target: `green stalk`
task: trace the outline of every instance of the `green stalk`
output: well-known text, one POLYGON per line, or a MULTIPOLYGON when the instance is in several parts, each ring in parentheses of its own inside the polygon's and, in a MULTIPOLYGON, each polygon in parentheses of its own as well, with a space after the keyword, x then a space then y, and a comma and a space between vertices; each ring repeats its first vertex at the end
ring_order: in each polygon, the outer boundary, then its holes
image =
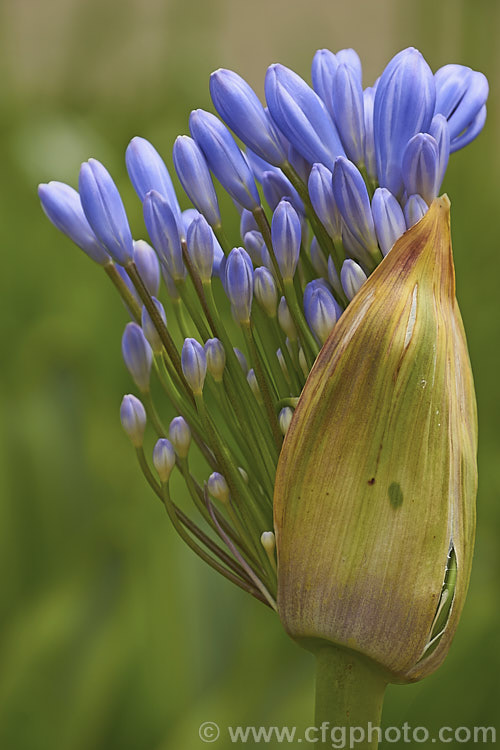
POLYGON ((141 324, 141 310, 134 297, 118 272, 115 265, 111 262, 103 266, 105 271, 119 293, 127 307, 137 323, 141 324))
POLYGON ((385 676, 374 664, 358 653, 322 642, 321 646, 313 651, 316 658, 316 700, 315 723, 317 730, 318 746, 332 747, 332 739, 339 738, 344 731, 346 738, 345 747, 354 746, 359 750, 374 750, 378 747, 379 731, 383 701, 387 680, 385 676), (337 734, 331 734, 335 727, 337 734))

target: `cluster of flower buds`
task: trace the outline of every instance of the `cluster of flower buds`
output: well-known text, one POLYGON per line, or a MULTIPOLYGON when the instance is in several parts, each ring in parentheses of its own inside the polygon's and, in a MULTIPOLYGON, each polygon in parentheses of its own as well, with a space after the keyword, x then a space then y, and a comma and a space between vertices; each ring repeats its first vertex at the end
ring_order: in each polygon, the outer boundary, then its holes
MULTIPOLYGON (((393 468, 399 445, 387 440, 394 449, 383 479, 377 475, 382 437, 368 450, 367 424, 385 424, 379 410, 393 402, 383 389, 411 364, 391 352, 392 315, 404 319, 403 350, 411 352, 426 336, 419 319, 431 293, 410 292, 395 283, 396 304, 376 307, 377 318, 388 331, 376 353, 382 360, 384 344, 392 367, 389 375, 375 376, 379 362, 369 356, 370 337, 377 341, 377 329, 371 326, 370 305, 399 275, 395 245, 436 204, 450 154, 471 142, 484 126, 488 88, 484 75, 461 65, 446 65, 434 74, 420 53, 411 47, 394 56, 373 86, 363 88, 361 64, 354 50, 318 50, 312 62, 312 86, 283 64, 270 65, 265 78, 266 108, 240 75, 220 68, 210 77, 210 92, 217 115, 201 109, 190 113, 188 135, 176 138, 172 160, 179 180, 194 208, 181 209, 169 172, 158 151, 144 138, 134 137, 126 150, 126 169, 141 203, 149 241, 134 240, 120 194, 107 169, 93 158, 81 166, 78 191, 57 181, 39 186, 39 196, 48 218, 108 274, 124 301, 130 316, 122 338, 122 356, 141 397, 124 396, 120 418, 149 484, 161 499, 177 532, 198 555, 229 579, 275 609, 277 598, 285 627, 296 637, 312 635, 352 645, 345 617, 352 617, 364 651, 402 677, 429 646, 420 638, 407 661, 368 644, 367 626, 356 619, 357 573, 365 564, 370 574, 362 591, 378 591, 382 585, 361 541, 354 559, 347 529, 353 521, 348 511, 334 508, 320 513, 320 528, 336 527, 344 546, 328 536, 322 546, 307 523, 315 505, 301 510, 301 498, 324 495, 325 481, 317 494, 313 478, 323 464, 342 469, 342 445, 362 445, 355 460, 367 469, 373 510, 360 526, 375 545, 369 523, 394 523, 374 505, 374 490, 388 480, 391 509, 398 508, 410 476, 393 468), (320 418, 323 390, 330 415, 337 373, 330 365, 353 340, 364 342, 372 403, 353 404, 354 388, 360 388, 360 361, 351 353, 335 410, 338 420, 320 418), (235 244, 224 231, 214 178, 232 199, 240 215, 240 238, 235 244), (181 473, 200 520, 194 520, 168 492, 172 471, 181 473), (317 614, 307 600, 327 559, 339 565, 316 598, 321 627, 315 625, 317 614), (339 627, 329 617, 326 596, 342 599, 348 612, 338 606, 339 627), (345 560, 351 561, 348 596, 342 578, 345 560), (298 516, 290 523, 283 486, 298 516), (303 531, 309 551, 292 551, 303 531), (337 444, 334 461, 325 452, 325 442, 337 444), (315 438, 320 446, 320 466, 315 459, 315 438), (328 369, 328 383, 317 384, 328 369), (278 592, 276 541, 280 568, 278 592), (301 468, 295 482, 294 462, 301 468), (275 483, 277 511, 273 522, 275 483), (155 445, 144 449, 153 434, 155 445)), ((443 633, 429 628, 443 585, 450 529, 434 536, 433 584, 438 586, 414 624, 437 638, 443 633)), ((394 639, 409 618, 404 606, 390 628, 385 620, 379 629, 394 639)), ((430 251, 406 273, 416 290, 430 251)), ((416 405, 407 411, 406 431, 424 407, 416 405)), ((413 569, 403 565, 402 586, 410 587, 413 569)), ((415 498, 406 499, 397 519, 400 526, 415 498)), ((413 466, 415 491, 421 479, 422 464, 413 466)), ((429 382, 434 377, 427 350, 424 369, 429 382)), ((359 610, 374 613, 376 604, 366 599, 359 610)), ((394 537, 385 531, 384 551, 394 545, 394 537)), ((429 425, 415 431, 428 443, 429 425)), ((434 398, 431 408, 446 410, 444 403, 434 398)), ((412 451, 400 448, 403 464, 412 451)))

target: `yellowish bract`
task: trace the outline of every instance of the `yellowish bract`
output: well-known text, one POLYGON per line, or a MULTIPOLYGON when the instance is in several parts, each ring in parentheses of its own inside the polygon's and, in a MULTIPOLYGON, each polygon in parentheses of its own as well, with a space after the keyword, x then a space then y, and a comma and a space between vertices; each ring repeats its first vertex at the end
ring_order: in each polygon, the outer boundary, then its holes
POLYGON ((381 667, 391 681, 414 681, 433 671, 445 659, 465 598, 471 567, 475 521, 477 425, 473 381, 462 322, 456 299, 447 196, 435 200, 422 220, 403 235, 356 295, 320 352, 304 388, 282 448, 275 485, 274 509, 278 559, 278 604, 280 617, 289 634, 311 649, 325 641, 360 652, 381 667), (441 634, 432 644, 450 547, 456 556, 457 576, 452 605, 441 634))

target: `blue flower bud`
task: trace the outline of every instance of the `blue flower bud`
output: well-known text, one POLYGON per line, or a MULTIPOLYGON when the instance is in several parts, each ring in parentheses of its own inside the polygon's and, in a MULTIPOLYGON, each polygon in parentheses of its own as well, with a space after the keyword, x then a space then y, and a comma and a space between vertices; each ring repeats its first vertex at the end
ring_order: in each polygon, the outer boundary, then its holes
POLYGON ((346 65, 350 67, 354 73, 361 86, 362 82, 362 65, 358 54, 353 48, 348 48, 337 51, 336 55, 337 61, 340 65, 346 65))
POLYGON ((286 200, 281 200, 273 214, 271 228, 272 242, 275 255, 281 274, 284 280, 292 280, 298 263, 300 252, 302 228, 299 216, 291 204, 286 200))
POLYGON ((286 197, 298 212, 304 216, 305 210, 303 202, 295 188, 284 174, 277 171, 265 171, 262 176, 262 187, 265 199, 272 211, 274 211, 280 201, 286 197))
POLYGON ((233 71, 222 69, 213 72, 210 78, 210 91, 213 103, 219 115, 238 137, 260 157, 273 165, 278 166, 286 162, 286 154, 279 139, 275 127, 255 93, 246 81, 233 71))
POLYGON ((140 275, 151 296, 157 296, 159 291, 160 279, 160 268, 158 258, 153 248, 145 240, 138 240, 133 242, 134 254, 134 262, 140 275))
POLYGON ((335 120, 339 134, 347 156, 353 162, 359 164, 364 163, 365 132, 364 117, 364 101, 360 78, 357 72, 347 64, 339 64, 333 82, 332 100, 334 113, 337 113, 335 120))
POLYGON ((226 361, 226 356, 223 344, 218 338, 212 338, 206 341, 204 348, 205 352, 208 372, 210 373, 216 382, 221 382, 223 378, 223 374, 226 361))
POLYGON ((290 341, 297 341, 297 330, 289 310, 285 297, 283 296, 280 300, 278 307, 278 321, 283 331, 290 341))
POLYGON ((251 259, 254 267, 262 264, 262 249, 265 243, 262 234, 258 231, 253 230, 246 233, 244 237, 244 242, 245 248, 251 259))
POLYGON ((152 144, 142 137, 134 137, 130 142, 127 148, 125 157, 128 174, 134 188, 139 198, 143 202, 148 192, 155 190, 167 201, 178 225, 179 231, 182 231, 181 218, 181 213, 174 187, 167 168, 162 158, 152 144))
POLYGON ((209 477, 207 483, 208 490, 211 496, 223 503, 228 503, 230 495, 229 488, 225 479, 219 472, 213 472, 209 477))
POLYGON ((186 458, 188 454, 191 441, 191 431, 186 421, 181 415, 171 420, 169 427, 169 439, 174 448, 176 455, 180 458, 186 458))
POLYGON ((245 355, 238 348, 234 347, 233 350, 245 375, 247 374, 249 367, 248 369, 248 364, 245 355))
POLYGON ((364 162, 368 177, 373 181, 377 181, 377 171, 375 149, 374 126, 373 122, 375 87, 367 87, 363 93, 364 115, 365 139, 364 162))
POLYGON ((293 146, 311 163, 320 162, 332 169, 336 156, 345 154, 335 126, 322 100, 296 73, 282 65, 276 64, 269 67, 266 74, 265 85, 266 98, 272 118, 293 146))
POLYGON ((207 368, 206 355, 203 347, 199 342, 192 338, 186 338, 184 342, 181 354, 181 363, 184 376, 187 382, 194 394, 201 394, 203 389, 207 368))
POLYGON ((349 301, 351 301, 363 284, 368 278, 360 266, 353 259, 348 259, 343 262, 340 276, 342 287, 349 301))
POLYGON ((173 160, 176 171, 183 188, 193 204, 206 219, 211 226, 218 226, 221 222, 220 212, 217 197, 211 176, 205 158, 196 141, 188 136, 178 136, 174 144, 173 151, 173 160))
POLYGON ((285 435, 290 425, 291 421, 293 417, 293 410, 287 406, 280 410, 279 416, 278 418, 280 429, 283 435, 285 435))
POLYGON ((408 48, 397 54, 389 63, 382 74, 376 89, 374 105, 374 131, 378 180, 381 187, 387 187, 397 198, 401 195, 403 188, 401 169, 402 155, 408 141, 418 132, 427 132, 434 114, 435 100, 435 87, 433 73, 419 51, 413 48, 408 48))
POLYGON ((100 162, 93 158, 81 165, 79 180, 79 190, 82 207, 88 222, 97 238, 115 261, 121 265, 125 265, 133 259, 133 241, 123 203, 117 188, 108 172, 100 162))
POLYGON ((404 213, 407 229, 409 229, 415 224, 424 216, 428 209, 428 206, 425 200, 419 194, 415 194, 409 196, 404 208, 404 213))
POLYGON ((260 200, 253 175, 248 164, 229 131, 214 115, 203 110, 199 109, 192 112, 189 119, 189 125, 191 134, 202 151, 211 170, 225 189, 235 201, 248 210, 252 211, 260 206, 260 200))
POLYGON ((342 310, 327 287, 323 283, 316 281, 312 281, 306 285, 304 293, 304 311, 307 322, 309 326, 321 344, 323 345, 333 329, 337 321, 342 314, 342 310))
POLYGON ((487 114, 486 105, 484 105, 478 113, 468 128, 460 135, 453 139, 450 145, 450 153, 452 153, 463 148, 476 138, 483 128, 485 123, 487 114))
POLYGON ((333 120, 335 118, 333 107, 332 95, 334 78, 339 64, 336 55, 328 49, 319 49, 315 54, 312 62, 311 75, 314 90, 323 101, 333 120))
POLYGON ((83 210, 78 192, 65 183, 52 181, 47 184, 39 184, 38 193, 44 212, 57 229, 65 234, 93 260, 100 265, 106 265, 111 262, 110 257, 91 229, 83 210))
POLYGON ((310 259, 314 270, 319 277, 327 278, 328 274, 328 269, 327 260, 316 237, 313 237, 311 242, 310 251, 310 259))
POLYGON ((120 416, 122 427, 132 443, 134 447, 139 448, 142 446, 146 424, 146 412, 141 401, 131 394, 123 396, 120 408, 120 416))
POLYGON ((395 243, 406 230, 406 223, 402 208, 396 199, 387 188, 377 188, 372 199, 372 212, 379 246, 384 257, 385 257, 395 243))
POLYGON ((270 271, 266 267, 262 266, 255 269, 254 274, 254 293, 255 297, 268 316, 272 318, 276 316, 278 301, 278 295, 276 285, 273 277, 270 271))
POLYGON ((364 181, 358 169, 354 164, 343 157, 338 157, 333 172, 332 183, 333 195, 339 211, 345 224, 357 242, 370 253, 377 251, 377 242, 368 192, 364 181))
POLYGON ((189 254, 193 265, 203 283, 210 282, 212 274, 214 258, 214 238, 213 231, 203 215, 198 214, 198 217, 193 220, 188 228, 187 237, 187 242, 189 254))
POLYGON ((260 231, 255 219, 251 211, 244 209, 241 214, 240 221, 240 233, 242 240, 246 234, 250 231, 260 231))
POLYGON ((181 241, 179 235, 177 222, 169 204, 157 191, 152 191, 146 194, 143 206, 145 224, 153 245, 161 261, 166 267, 174 281, 182 280, 186 274, 183 261, 181 241))
POLYGON ((125 363, 134 381, 139 389, 144 392, 149 391, 150 374, 153 356, 150 344, 147 341, 141 328, 138 324, 131 322, 126 325, 122 339, 122 355, 125 363))
POLYGON ((332 183, 332 172, 321 164, 314 164, 311 171, 308 183, 308 190, 312 205, 319 219, 332 239, 338 242, 341 238, 341 217, 334 197, 332 183))
MULTIPOLYGON (((163 346, 161 339, 146 308, 143 305, 142 312, 141 322, 144 335, 151 347, 154 354, 159 354, 162 352, 163 346)), ((154 303, 166 327, 167 323, 166 314, 162 303, 154 297, 152 298, 154 303)))
POLYGON ((254 396, 259 403, 263 403, 262 396, 255 373, 254 369, 252 368, 248 370, 247 376, 247 381, 254 396))
POLYGON ((436 100, 435 113, 443 114, 447 118, 450 132, 451 148, 452 152, 462 147, 475 138, 482 128, 476 129, 472 137, 467 139, 461 145, 457 145, 458 138, 462 132, 464 137, 485 105, 489 91, 488 81, 484 75, 465 66, 454 64, 448 64, 439 69, 434 76, 436 89, 436 100))
POLYGON ((197 209, 193 208, 189 208, 182 211, 181 216, 183 226, 184 234, 187 235, 187 232, 191 223, 200 213, 197 209))
POLYGON ((434 138, 428 134, 419 133, 410 139, 403 153, 402 164, 402 174, 407 195, 420 194, 429 205, 438 193, 439 186, 437 180, 439 165, 438 147, 434 138))
POLYGON ((332 288, 336 291, 341 298, 344 294, 341 282, 337 272, 333 258, 329 255, 328 262, 328 279, 332 288))
POLYGON ((251 260, 247 252, 242 248, 236 248, 232 250, 227 258, 225 270, 225 285, 226 293, 231 303, 234 318, 239 323, 244 323, 248 322, 250 318, 253 294, 253 268, 251 260))
POLYGON ((157 441, 153 450, 153 464, 162 483, 166 483, 168 482, 176 461, 174 449, 170 441, 166 438, 162 438, 157 441))
POLYGON ((436 142, 438 153, 438 160, 436 178, 437 192, 439 193, 445 174, 449 159, 450 149, 450 136, 448 124, 446 118, 440 114, 434 116, 429 129, 429 134, 433 137, 436 142))

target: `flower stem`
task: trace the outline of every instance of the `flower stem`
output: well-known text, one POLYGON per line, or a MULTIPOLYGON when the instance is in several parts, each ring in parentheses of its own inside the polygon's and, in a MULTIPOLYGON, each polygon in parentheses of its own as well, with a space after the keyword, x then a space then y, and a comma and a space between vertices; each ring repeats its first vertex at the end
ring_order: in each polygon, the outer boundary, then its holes
POLYGON ((316 709, 315 718, 319 746, 332 747, 332 728, 339 728, 337 732, 345 732, 347 736, 356 736, 356 750, 377 750, 380 732, 380 721, 385 690, 387 683, 385 675, 372 663, 354 651, 342 649, 332 645, 325 644, 314 651, 316 659, 316 709))

